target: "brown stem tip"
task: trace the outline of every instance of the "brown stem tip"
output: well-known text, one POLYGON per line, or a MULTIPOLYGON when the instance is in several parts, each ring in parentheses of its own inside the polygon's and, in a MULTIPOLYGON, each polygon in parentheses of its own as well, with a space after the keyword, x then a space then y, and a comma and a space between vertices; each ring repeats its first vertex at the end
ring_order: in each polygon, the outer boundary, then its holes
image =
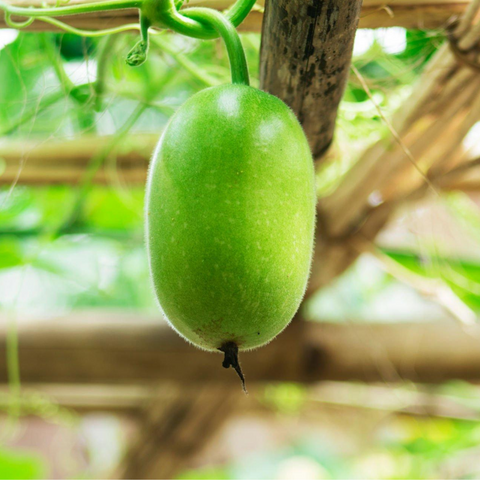
POLYGON ((248 393, 246 389, 245 379, 238 360, 238 346, 233 342, 226 342, 218 349, 225 354, 222 366, 227 369, 231 366, 236 372, 241 380, 243 390, 247 395, 248 393))

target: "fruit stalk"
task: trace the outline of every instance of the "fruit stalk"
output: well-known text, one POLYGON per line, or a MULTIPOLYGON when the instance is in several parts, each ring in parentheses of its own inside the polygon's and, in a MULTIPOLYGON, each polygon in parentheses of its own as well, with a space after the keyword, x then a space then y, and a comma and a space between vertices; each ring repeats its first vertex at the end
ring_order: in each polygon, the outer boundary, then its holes
POLYGON ((185 24, 182 18, 192 19, 212 27, 221 37, 225 44, 229 59, 232 79, 232 83, 239 84, 249 85, 249 79, 248 68, 244 51, 239 35, 231 21, 219 12, 208 8, 191 8, 185 10, 182 15, 178 14, 173 17, 168 17, 164 19, 167 25, 179 33, 185 34, 185 24))
POLYGON ((238 345, 234 342, 227 342, 217 349, 225 354, 224 359, 222 366, 227 369, 231 366, 236 372, 240 379, 242 383, 242 387, 245 394, 248 394, 246 387, 245 379, 241 368, 239 363, 238 356, 238 345))

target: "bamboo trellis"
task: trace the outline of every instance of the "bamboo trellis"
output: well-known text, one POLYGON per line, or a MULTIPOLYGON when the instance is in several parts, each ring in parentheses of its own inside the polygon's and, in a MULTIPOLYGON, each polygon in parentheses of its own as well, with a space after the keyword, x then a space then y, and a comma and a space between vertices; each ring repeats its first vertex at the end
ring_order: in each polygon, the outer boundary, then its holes
POLYGON ((478 161, 470 156, 463 146, 463 140, 480 118, 480 66, 475 66, 479 59, 480 23, 474 21, 480 10, 480 2, 475 0, 459 23, 452 25, 450 40, 443 45, 429 63, 411 94, 394 116, 391 122, 385 119, 392 131, 389 137, 381 140, 363 153, 357 162, 347 173, 333 193, 320 200, 318 208, 321 226, 317 240, 316 257, 310 288, 314 290, 326 284, 346 269, 375 238, 378 232, 384 227, 391 215, 400 205, 428 194, 437 195, 440 188, 448 189, 466 182, 470 171, 477 178, 478 161))

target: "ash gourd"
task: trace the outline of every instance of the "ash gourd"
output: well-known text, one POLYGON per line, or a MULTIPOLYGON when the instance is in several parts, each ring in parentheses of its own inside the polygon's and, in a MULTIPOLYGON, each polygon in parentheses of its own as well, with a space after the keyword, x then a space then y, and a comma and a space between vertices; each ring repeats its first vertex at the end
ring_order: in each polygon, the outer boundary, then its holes
POLYGON ((148 177, 146 211, 147 244, 153 281, 160 306, 173 328, 188 341, 205 350, 224 352, 224 368, 232 367, 237 371, 245 390, 245 382, 238 360, 238 352, 266 345, 286 327, 299 307, 307 285, 313 246, 316 200, 313 161, 305 135, 293 112, 278 98, 249 86, 247 65, 238 34, 230 22, 219 13, 200 9, 184 10, 192 18, 216 28, 225 40, 232 71, 232 84, 205 89, 189 99, 171 118, 154 153, 148 177))
POLYGON ((239 0, 225 15, 207 8, 179 9, 182 3, 171 0, 120 0, 53 8, 33 9, 8 6, 0 1, 7 21, 18 28, 46 16, 58 16, 117 8, 139 8, 141 39, 128 54, 126 62, 135 67, 147 60, 149 27, 168 28, 185 35, 205 39, 221 36, 228 50, 233 83, 205 89, 192 97, 171 117, 154 153, 148 176, 146 202, 146 235, 151 276, 160 306, 171 326, 188 341, 205 350, 224 352, 224 368, 233 367, 241 379, 245 392, 245 381, 238 359, 238 352, 259 347, 274 339, 290 322, 303 299, 308 279, 313 247, 316 199, 313 161, 303 130, 291 110, 278 98, 249 86, 248 70, 242 45, 235 29, 253 7, 255 0, 239 0), (11 15, 28 17, 24 23, 12 23, 11 15))

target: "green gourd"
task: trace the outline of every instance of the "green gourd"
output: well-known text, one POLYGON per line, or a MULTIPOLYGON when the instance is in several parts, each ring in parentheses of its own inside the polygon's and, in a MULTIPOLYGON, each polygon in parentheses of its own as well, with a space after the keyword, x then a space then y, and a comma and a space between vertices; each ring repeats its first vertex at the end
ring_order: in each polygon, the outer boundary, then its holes
POLYGON ((305 135, 293 112, 278 98, 254 88, 240 84, 229 84, 205 89, 192 97, 171 117, 154 154, 147 183, 146 212, 147 242, 151 272, 156 294, 161 308, 172 327, 188 341, 205 350, 225 352, 224 367, 232 365, 243 379, 237 359, 237 352, 262 346, 270 341, 288 325, 299 306, 306 288, 313 249, 316 199, 313 161, 305 135))

